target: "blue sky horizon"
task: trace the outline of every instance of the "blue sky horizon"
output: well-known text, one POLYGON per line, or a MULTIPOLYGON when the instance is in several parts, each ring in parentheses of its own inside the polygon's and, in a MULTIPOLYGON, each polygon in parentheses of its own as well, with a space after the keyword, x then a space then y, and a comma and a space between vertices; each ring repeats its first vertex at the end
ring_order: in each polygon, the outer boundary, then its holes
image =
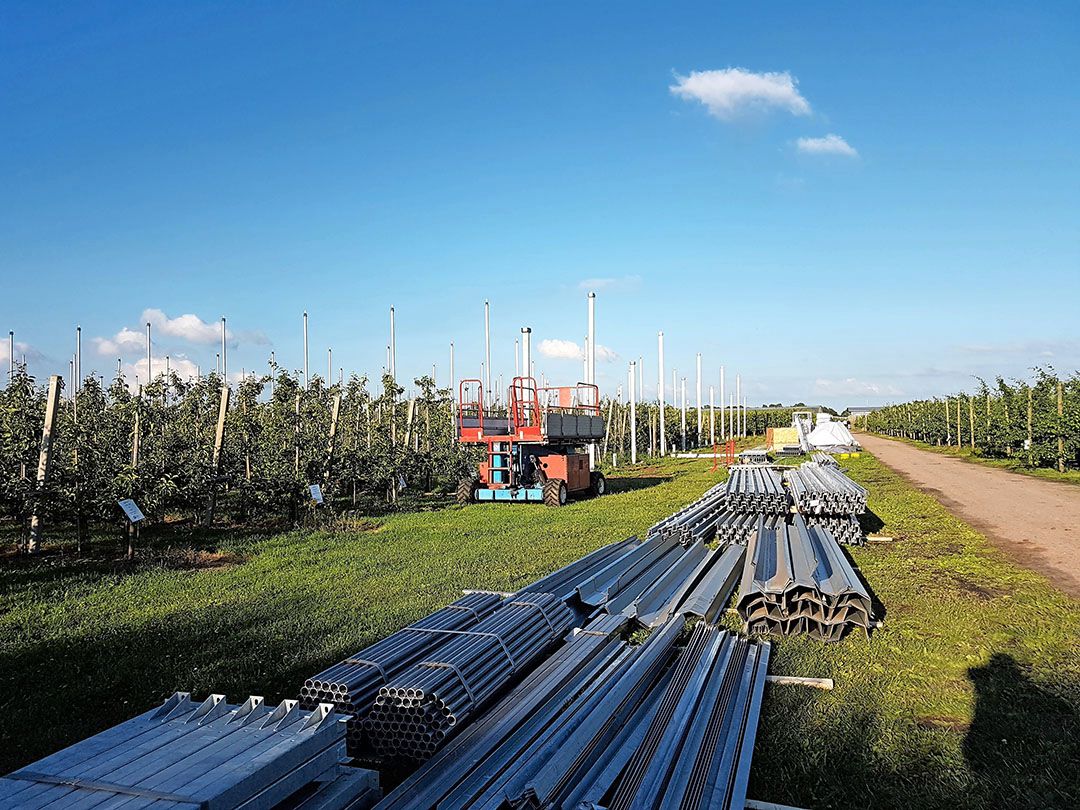
POLYGON ((432 370, 444 384, 453 340, 457 376, 478 376, 483 355, 483 300, 491 300, 494 372, 510 379, 519 327, 532 327, 535 367, 557 383, 579 379, 588 290, 598 293, 599 380, 606 394, 625 382, 628 361, 643 358, 646 396, 656 396, 657 331, 664 331, 668 384, 674 367, 693 398, 695 354, 701 352, 706 387, 741 373, 750 404, 805 401, 841 408, 972 390, 975 377, 1026 377, 1033 366, 1080 370, 1080 156, 1080 96, 1068 80, 1080 71, 1080 8, 1073 2, 999 8, 973 3, 745 8, 715 4, 353 4, 259 5, 10 2, 0 10, 0 335, 11 330, 34 375, 67 374, 77 324, 83 328, 83 372, 145 374, 145 321, 152 321, 154 368, 213 369, 222 315, 229 319, 229 372, 264 370, 271 351, 286 369, 302 366, 302 311, 310 312, 311 372, 325 374, 328 347, 337 367, 376 377, 385 362, 389 306, 396 306, 398 377, 408 380, 432 370))

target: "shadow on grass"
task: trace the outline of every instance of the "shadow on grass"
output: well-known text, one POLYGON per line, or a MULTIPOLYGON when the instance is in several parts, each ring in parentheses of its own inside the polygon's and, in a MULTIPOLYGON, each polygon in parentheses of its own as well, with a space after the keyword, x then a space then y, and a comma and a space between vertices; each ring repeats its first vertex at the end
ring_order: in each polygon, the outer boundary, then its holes
POLYGON ((864 535, 876 534, 882 530, 885 526, 884 521, 876 514, 868 508, 864 514, 858 516, 860 526, 864 535))
POLYGON ((0 704, 6 721, 0 725, 0 774, 6 773, 150 709, 175 691, 189 691, 199 700, 211 693, 224 693, 233 704, 252 694, 265 696, 268 703, 296 697, 304 678, 324 667, 331 656, 310 654, 309 634, 319 632, 301 619, 314 611, 304 600, 284 596, 278 598, 247 601, 221 609, 179 610, 141 625, 137 631, 95 627, 62 638, 24 639, 0 651, 0 704))
MULTIPOLYGON (((963 742, 963 752, 973 774, 986 788, 989 796, 1000 797, 1002 806, 1051 808, 1080 808, 1080 717, 1078 707, 1036 685, 1010 655, 996 652, 985 665, 968 670, 976 692, 974 716, 963 742)), ((1073 695, 1080 693, 1080 684, 1061 684, 1073 695)))
POLYGON ((635 491, 652 487, 667 483, 673 480, 673 476, 657 476, 653 477, 612 477, 607 480, 609 493, 618 493, 635 491))

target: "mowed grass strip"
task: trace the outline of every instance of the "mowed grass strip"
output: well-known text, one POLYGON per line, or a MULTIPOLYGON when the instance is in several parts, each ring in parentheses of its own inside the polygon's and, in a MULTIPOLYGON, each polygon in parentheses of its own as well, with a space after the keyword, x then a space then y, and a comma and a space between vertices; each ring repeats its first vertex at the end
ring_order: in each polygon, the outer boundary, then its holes
POLYGON ((0 773, 4 773, 150 708, 176 689, 202 696, 219 691, 234 701, 255 693, 274 701, 297 695, 304 678, 458 598, 465 587, 512 591, 607 543, 644 532, 651 524, 694 499, 721 477, 700 460, 622 471, 612 481, 612 494, 554 509, 538 505, 477 505, 354 521, 334 530, 301 530, 266 536, 223 536, 213 549, 227 564, 181 570, 164 566, 131 571, 56 559, 0 567, 0 773))
POLYGON ((866 452, 840 465, 870 492, 871 524, 895 541, 848 550, 885 610, 884 625, 868 640, 853 634, 839 644, 825 645, 801 637, 775 641, 771 672, 836 679, 832 693, 787 686, 767 687, 749 794, 754 798, 813 808, 916 808, 1079 807, 1080 793, 1080 603, 1055 590, 1043 577, 1014 565, 973 528, 953 516, 932 497, 918 491, 866 452))

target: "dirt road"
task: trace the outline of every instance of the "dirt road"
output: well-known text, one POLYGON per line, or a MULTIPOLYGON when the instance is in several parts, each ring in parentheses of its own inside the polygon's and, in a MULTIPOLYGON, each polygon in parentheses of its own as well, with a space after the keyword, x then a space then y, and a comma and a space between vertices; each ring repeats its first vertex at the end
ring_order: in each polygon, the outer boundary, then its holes
POLYGON ((856 437, 864 447, 919 488, 934 495, 953 513, 977 528, 1019 563, 1046 576, 1056 587, 1080 599, 1080 487, 1030 477, 980 465, 918 449, 904 443, 861 433, 856 437))

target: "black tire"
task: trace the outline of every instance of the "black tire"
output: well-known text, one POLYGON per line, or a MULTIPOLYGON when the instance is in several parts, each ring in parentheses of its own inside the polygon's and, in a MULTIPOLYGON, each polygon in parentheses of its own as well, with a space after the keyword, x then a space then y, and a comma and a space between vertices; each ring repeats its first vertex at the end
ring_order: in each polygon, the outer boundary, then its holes
POLYGON ((593 471, 591 474, 591 481, 590 488, 591 494, 595 497, 604 496, 607 492, 606 477, 600 471, 593 471))
POLYGON ((566 505, 568 498, 568 490, 565 481, 553 478, 545 481, 543 488, 543 501, 545 505, 556 507, 566 505))
POLYGON ((472 503, 475 499, 475 493, 478 483, 476 479, 468 479, 464 478, 459 481, 456 492, 457 500, 459 504, 467 504, 472 503))

